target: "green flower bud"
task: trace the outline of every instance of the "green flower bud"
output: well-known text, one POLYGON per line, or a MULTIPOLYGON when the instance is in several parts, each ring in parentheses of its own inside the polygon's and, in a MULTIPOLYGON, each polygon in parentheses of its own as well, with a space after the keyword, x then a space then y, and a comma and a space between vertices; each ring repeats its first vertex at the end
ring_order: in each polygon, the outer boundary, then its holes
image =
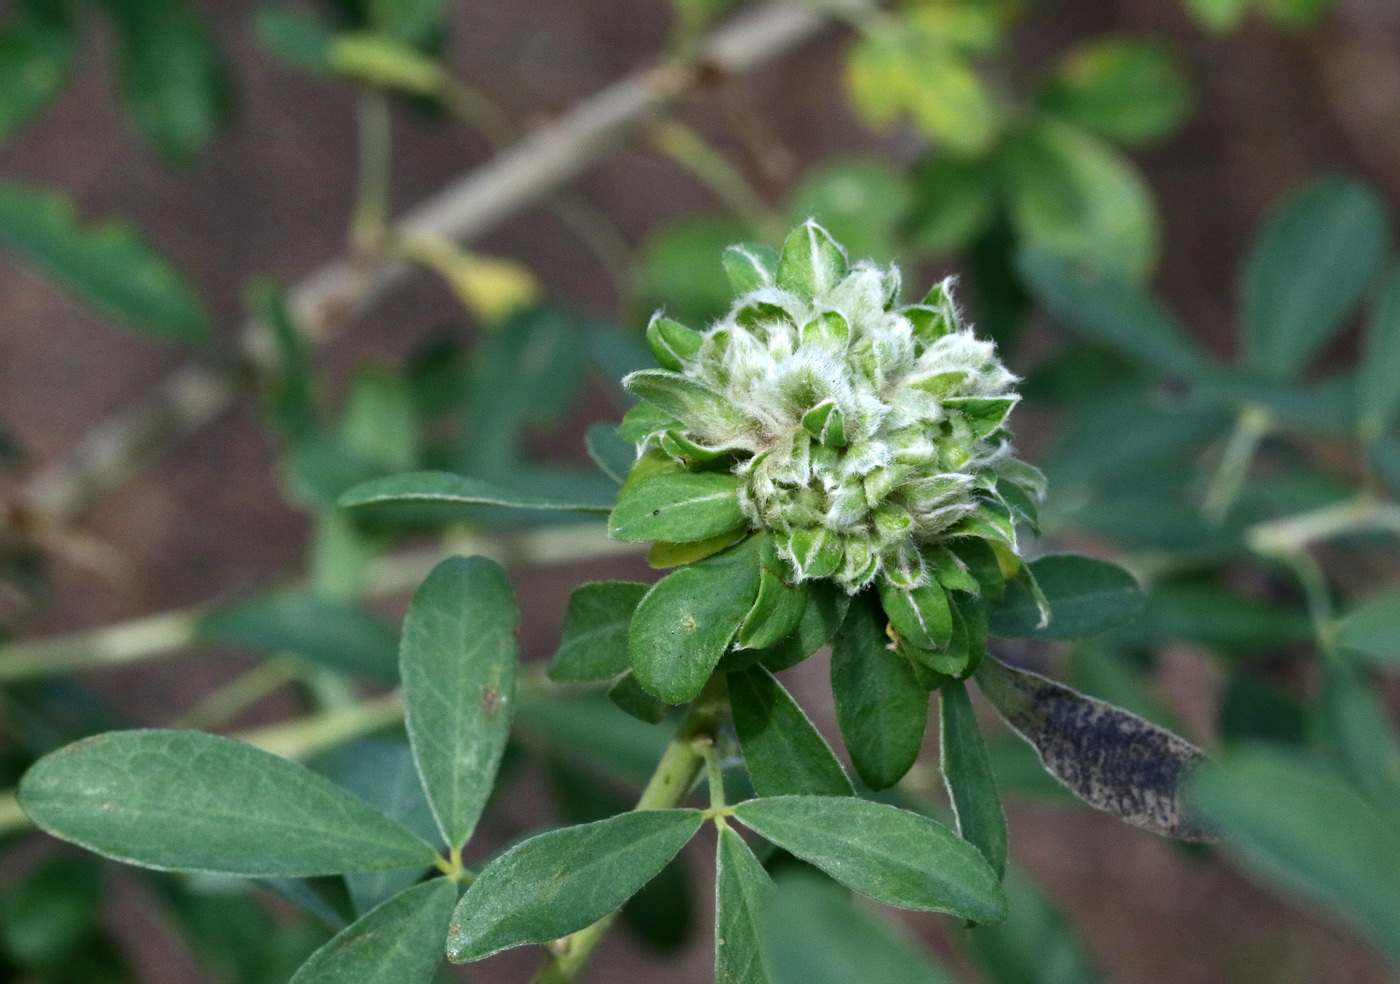
POLYGON ((831 577, 852 594, 876 580, 893 590, 933 599, 931 584, 962 592, 975 583, 963 561, 943 547, 969 537, 992 539, 1015 553, 1014 531, 996 490, 998 482, 1015 484, 1033 498, 1043 492, 1040 474, 1012 457, 1006 419, 1019 398, 1013 390, 1016 379, 1000 362, 991 343, 977 338, 962 324, 949 279, 937 284, 919 304, 899 306, 899 270, 851 259, 825 229, 810 220, 794 231, 780 251, 747 244, 726 249, 723 264, 739 295, 727 315, 700 333, 657 316, 648 328, 648 339, 665 369, 633 373, 624 382, 650 409, 629 411, 623 433, 646 450, 659 449, 684 469, 727 470, 738 479, 737 505, 753 530, 773 532, 775 546, 797 581, 831 577))

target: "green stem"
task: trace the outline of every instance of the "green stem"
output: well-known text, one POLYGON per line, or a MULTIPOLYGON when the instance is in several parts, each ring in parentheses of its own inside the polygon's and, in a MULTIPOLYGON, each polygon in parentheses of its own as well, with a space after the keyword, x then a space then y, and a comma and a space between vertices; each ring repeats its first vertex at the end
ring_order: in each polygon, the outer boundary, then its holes
POLYGON ((391 120, 388 96, 383 92, 371 88, 360 92, 357 108, 359 169, 357 179, 356 196, 350 231, 352 245, 359 251, 371 250, 380 242, 388 224, 391 144, 391 120))
POLYGON ((168 727, 182 729, 213 730, 262 698, 301 675, 301 668, 296 660, 289 658, 275 658, 261 662, 211 693, 191 709, 170 722, 168 727))
MULTIPOLYGON (((728 704, 724 674, 716 673, 698 696, 672 738, 637 803, 636 811, 674 808, 691 788, 706 763, 706 748, 713 749, 716 736, 728 704)), ((574 981, 606 934, 616 916, 615 912, 584 929, 549 944, 550 955, 533 979, 533 984, 569 984, 574 981)))
POLYGON ((721 152, 694 130, 674 120, 664 120, 655 124, 650 132, 650 140, 655 147, 687 170, 743 221, 749 223, 762 238, 780 243, 784 233, 784 224, 776 212, 753 187, 739 169, 721 152))
POLYGON ((1222 522, 1243 486, 1251 463, 1263 439, 1273 427, 1273 417, 1270 411, 1260 406, 1248 405, 1241 409, 1218 466, 1209 483, 1202 508, 1208 519, 1216 525, 1222 522))
POLYGON ((1301 551, 1312 544, 1350 533, 1385 531, 1400 535, 1400 506, 1375 499, 1365 494, 1337 504, 1278 520, 1257 524, 1248 531, 1247 542, 1251 549, 1262 555, 1285 558, 1301 551))

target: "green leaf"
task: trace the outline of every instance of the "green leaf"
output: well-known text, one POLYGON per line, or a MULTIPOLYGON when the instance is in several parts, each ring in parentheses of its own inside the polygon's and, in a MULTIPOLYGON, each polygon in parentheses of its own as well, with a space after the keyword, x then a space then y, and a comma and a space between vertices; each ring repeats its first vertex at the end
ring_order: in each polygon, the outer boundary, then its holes
POLYGON ((262 396, 266 414, 280 431, 295 440, 311 437, 317 426, 317 409, 315 389, 314 369, 307 341, 294 320, 284 294, 274 283, 259 280, 248 292, 248 304, 270 339, 275 356, 275 368, 268 372, 262 396))
POLYGON ((1045 768, 1080 799, 1131 824, 1164 836, 1190 840, 1203 838, 1203 830, 1183 806, 1180 793, 1183 781, 1205 759, 1202 752, 1181 738, 1125 710, 1084 695, 1039 675, 1012 668, 989 656, 975 675, 983 693, 1012 729, 1035 748, 1045 768))
POLYGON ((877 586, 883 610, 902 641, 919 649, 936 650, 948 646, 953 630, 953 615, 947 594, 937 580, 909 591, 904 590, 881 578, 877 586))
POLYGON ((370 22, 377 31, 405 43, 415 45, 428 45, 441 38, 448 26, 448 20, 452 6, 452 0, 369 0, 368 5, 370 22))
POLYGON ((960 835, 978 848, 999 877, 1005 872, 1007 841, 1006 823, 985 743, 964 684, 957 680, 946 683, 940 690, 940 742, 942 770, 960 835))
POLYGON ((85 739, 41 758, 26 774, 19 789, 20 805, 40 829, 113 859, 152 868, 249 876, 309 876, 431 864, 436 856, 428 843, 306 768, 237 741, 189 731, 139 730, 111 732, 85 739))
POLYGON ((580 682, 609 679, 627 670, 630 665, 627 644, 627 635, 633 614, 650 586, 631 582, 609 581, 585 584, 573 590, 566 610, 559 647, 548 669, 549 679, 561 682, 580 682))
POLYGON ((775 677, 761 666, 728 674, 728 688, 733 720, 754 790, 761 796, 797 794, 830 795, 854 795, 854 790, 842 767, 821 735, 801 708, 775 677))
POLYGON ((1311 734, 1314 742, 1332 761, 1336 769, 1381 808, 1391 814, 1400 809, 1400 743, 1390 723, 1388 709, 1364 675, 1354 665, 1328 656, 1322 668, 1322 678, 1310 712, 1311 734))
POLYGON ((628 646, 637 679, 648 692, 674 704, 686 703, 698 693, 726 651, 757 596, 760 578, 754 537, 736 547, 671 573, 652 587, 639 604, 629 629, 628 646))
POLYGON ((761 650, 777 644, 792 634, 799 626, 806 609, 808 592, 807 587, 789 584, 784 578, 781 564, 772 549, 772 539, 768 538, 761 553, 760 587, 752 609, 747 613, 736 637, 736 648, 761 650))
POLYGON ((508 490, 482 480, 445 472, 423 471, 385 477, 364 482, 344 493, 337 502, 343 508, 407 504, 482 505, 569 512, 608 513, 612 506, 599 502, 574 502, 531 493, 508 490))
POLYGON ((405 619, 400 654, 407 730, 429 803, 449 847, 458 848, 470 838, 493 785, 513 718, 517 660, 516 631, 519 615, 507 576, 496 563, 481 557, 453 557, 438 564, 415 593, 405 619))
POLYGON ((344 929, 312 955, 292 978, 289 984, 428 984, 441 960, 443 943, 457 897, 456 884, 442 878, 435 879, 407 889, 384 902, 344 929))
POLYGON ((648 724, 657 724, 664 720, 672 705, 655 697, 646 691, 637 680, 634 671, 628 670, 617 679, 608 689, 607 696, 612 703, 629 715, 648 724))
POLYGON ((1400 409, 1400 372, 1395 371, 1400 364, 1400 267, 1389 274, 1377 299, 1367 326, 1363 351, 1358 369, 1359 428, 1364 441, 1372 443, 1391 431, 1396 425, 1400 409))
POLYGON ((297 11, 278 8, 265 8, 255 12, 253 24, 255 35, 263 46, 282 60, 306 72, 317 75, 329 75, 332 71, 329 63, 332 32, 316 20, 297 11))
POLYGON ((370 464, 385 471, 400 472, 410 470, 418 459, 418 417, 412 393, 406 378, 395 370, 372 366, 361 368, 355 373, 340 424, 340 440, 350 452, 370 464))
POLYGON ((1174 642, 1185 642, 1227 652, 1264 652, 1307 641, 1313 635, 1310 620, 1306 614, 1289 605, 1265 602, 1242 596, 1208 583, 1157 584, 1145 597, 1145 604, 1139 616, 1112 632, 1112 639, 1129 646, 1152 646, 1174 642))
POLYGON ((855 598, 832 644, 831 685, 839 727, 857 773, 865 784, 875 791, 891 787, 900 780, 918 758, 926 725, 929 696, 920 684, 908 660, 890 650, 879 607, 868 596, 855 598))
POLYGON ((55 967, 70 959, 97 930, 103 901, 103 888, 99 862, 92 856, 55 856, 33 867, 20 879, 8 885, 0 904, 0 946, 8 961, 29 968, 55 967))
POLYGON ((1276 25, 1295 30, 1302 30, 1314 24, 1331 8, 1332 0, 1262 0, 1262 10, 1276 25))
POLYGON ((1028 247, 1071 261, 1079 271, 1114 276, 1141 283, 1155 267, 1159 244, 1159 228, 1151 193, 1139 172, 1117 150, 1088 133, 1068 125, 1048 120, 1027 128, 1000 152, 1008 186, 1011 222, 1028 247))
POLYGON ((721 429, 742 432, 749 427, 749 420, 723 395, 691 377, 664 370, 643 370, 631 374, 624 379, 624 386, 632 393, 688 427, 702 425, 706 430, 721 429))
POLYGON ((1183 0, 1184 6, 1202 26, 1217 34, 1222 34, 1237 28, 1249 7, 1250 0, 1183 0))
POLYGON ((722 264, 734 294, 745 294, 761 288, 774 286, 776 282, 776 273, 779 256, 778 252, 766 244, 745 242, 723 247, 722 264))
POLYGON ((807 600, 796 628, 784 639, 761 653, 761 661, 771 672, 778 672, 799 663, 831 641, 844 619, 850 604, 850 596, 829 581, 819 581, 806 584, 803 592, 807 600))
POLYGON ((9 182, 0 182, 0 245, 25 262, 31 264, 79 300, 137 330, 181 345, 202 342, 208 334, 208 317, 204 306, 180 274, 132 226, 112 220, 88 227, 79 226, 71 204, 61 193, 29 189, 9 182))
POLYGON ((937 256, 947 256, 965 247, 991 223, 997 203, 997 179, 994 169, 981 159, 965 160, 951 154, 936 154, 918 165, 913 175, 913 201, 906 224, 908 235, 920 247, 937 256))
POLYGON ((1082 44, 1068 52, 1044 87, 1040 101, 1050 112, 1093 133, 1128 146, 1138 146, 1159 140, 1178 128, 1190 112, 1192 98, 1188 78, 1172 49, 1163 43, 1138 38, 1104 38, 1082 44))
POLYGON ((324 597, 302 589, 289 589, 256 596, 201 617, 197 632, 202 639, 227 646, 274 655, 292 653, 347 674, 389 681, 398 679, 396 632, 382 618, 355 602, 324 597))
POLYGON ((776 887, 769 892, 760 927, 772 980, 778 984, 907 984, 952 984, 954 979, 941 968, 916 940, 896 923, 855 902, 847 890, 809 869, 788 869, 779 874, 776 887))
POLYGON ((1003 884, 1007 896, 1009 915, 1005 923, 993 926, 979 926, 963 935, 966 946, 978 968, 991 984, 1103 984, 1104 978, 1092 961, 1065 916, 1045 893, 1015 868, 1007 871, 1003 884))
POLYGON ((998 922, 1006 917, 1005 901, 996 876, 978 851, 947 828, 926 817, 898 808, 851 797, 781 796, 746 801, 735 807, 735 817, 761 836, 818 867, 850 889, 887 904, 910 909, 947 912, 979 922, 998 922))
POLYGON ((781 287, 807 297, 828 293, 847 272, 848 264, 845 248, 833 238, 831 234, 814 220, 808 219, 791 233, 782 247, 777 272, 777 283, 781 287))
POLYGON ((1031 562, 1028 566, 1050 606, 1051 618, 1042 628, 1039 607, 1031 591, 1018 580, 1008 583, 1005 599, 990 609, 990 632, 997 636, 1019 638, 1073 639, 1096 635, 1135 616, 1143 607, 1143 595, 1132 575, 1115 564, 1076 554, 1050 554, 1031 562))
POLYGON ((449 930, 446 953, 453 962, 473 961, 517 945, 548 942, 584 928, 614 911, 651 879, 680 851, 702 824, 702 814, 696 810, 657 810, 626 813, 596 822, 543 833, 517 844, 491 862, 478 876, 459 902, 449 930))
POLYGON ((1361 656, 1383 668, 1400 667, 1400 592, 1378 596, 1346 614, 1333 628, 1332 640, 1338 647, 1361 656))
POLYGON ((36 0, 14 4, 0 37, 0 144, 8 139, 53 101, 70 78, 74 61, 74 49, 72 24, 65 6, 36 0))
POLYGON ((1382 816, 1337 775, 1287 753, 1258 749, 1232 754, 1195 777, 1188 787, 1189 801, 1214 831, 1224 838, 1223 848, 1264 880, 1323 905, 1363 930, 1396 969, 1400 969, 1400 839, 1392 816, 1382 816))
POLYGON ((893 259, 897 251, 896 229, 908 206, 909 193, 901 173, 887 164, 875 161, 853 160, 825 164, 807 174, 791 193, 787 208, 788 221, 797 224, 809 218, 815 219, 853 256, 887 262, 893 259))
POLYGON ((714 984, 769 984, 773 980, 765 964, 761 931, 761 910, 772 887, 769 876, 737 832, 725 825, 719 827, 716 859, 714 984))
POLYGON ((232 114, 232 82, 210 30, 184 0, 101 0, 112 19, 119 44, 119 80, 123 105, 142 141, 172 164, 186 164, 202 151, 232 114))
POLYGON ((1353 180, 1331 177, 1315 180, 1294 193, 1267 218, 1246 263, 1242 281, 1243 339, 1247 362, 1268 376, 1287 379, 1298 375, 1341 326, 1377 273, 1388 245, 1389 233, 1384 204, 1371 188, 1353 180))
POLYGON ((702 540, 689 543, 672 543, 664 541, 658 541, 652 544, 647 553, 647 564, 654 569, 666 569, 691 564, 717 554, 747 537, 750 531, 745 528, 739 528, 702 540))
POLYGON ((668 370, 681 371, 685 360, 695 355, 703 344, 703 336, 698 332, 676 321, 662 316, 658 313, 651 318, 646 330, 646 338, 658 363, 668 370))
POLYGON ((1041 249, 1023 251, 1018 264, 1022 277, 1033 293, 1056 319, 1090 339, 1104 343, 1137 362, 1152 373, 1168 373, 1197 381, 1206 377, 1214 371, 1203 354, 1172 315, 1132 281, 1107 271, 1083 271, 1072 260, 1041 249))
POLYGON ((615 424, 600 422, 589 426, 585 434, 585 443, 589 456, 602 471, 620 485, 635 462, 637 455, 636 446, 622 438, 615 424))
POLYGON ((694 542, 723 534, 742 526, 746 521, 738 501, 736 476, 721 472, 678 472, 653 476, 643 481, 624 485, 609 518, 609 536, 624 541, 658 540, 672 542, 694 542))

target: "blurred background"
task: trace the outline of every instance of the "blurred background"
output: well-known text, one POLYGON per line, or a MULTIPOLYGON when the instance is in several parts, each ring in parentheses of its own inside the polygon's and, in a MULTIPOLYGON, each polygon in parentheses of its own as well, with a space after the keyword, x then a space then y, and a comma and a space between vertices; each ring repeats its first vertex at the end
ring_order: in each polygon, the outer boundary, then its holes
MULTIPOLYGON (((1180 71, 1143 84, 1185 101, 1162 132, 1117 151, 1140 170, 1158 225, 1142 277, 1209 354, 1233 356, 1240 267, 1261 220, 1295 187, 1322 174, 1345 174, 1367 182, 1393 211, 1400 200, 1400 5, 1391 0, 1341 0, 1299 25, 1250 12, 1234 30, 1211 31, 1179 3, 1148 0, 1041 1, 1007 16, 986 85, 1009 103, 1024 97, 1083 43, 1125 35, 1162 45, 1180 71)), ((218 44, 230 84, 228 117, 194 153, 160 154, 136 137, 120 96, 121 41, 94 10, 79 9, 72 76, 49 107, 0 145, 3 181, 63 191, 83 222, 117 216, 138 228, 181 270, 207 305, 216 350, 231 351, 246 314, 246 284, 260 276, 288 286, 347 250, 347 220, 355 206, 360 95, 354 85, 297 67, 256 29, 259 2, 193 3, 218 44)), ((470 249, 527 268, 545 297, 581 320, 638 338, 653 304, 687 274, 665 252, 715 248, 744 229, 715 183, 696 177, 704 155, 666 149, 696 134, 736 170, 740 196, 756 194, 779 224, 801 215, 825 169, 870 161, 898 176, 933 167, 928 129, 901 117, 875 128, 850 69, 855 33, 836 15, 799 44, 741 76, 707 79, 676 114, 684 130, 639 131, 569 185, 588 216, 580 224, 540 205, 520 210, 470 249)), ((185 606, 229 601, 301 573, 315 522, 287 499, 284 460, 253 400, 243 400, 120 484, 72 526, 47 540, 42 585, 4 598, 10 633, 24 639, 79 632, 185 606)), ((1064 801, 1007 789, 1013 859, 1057 900, 1108 982, 1369 982, 1389 979, 1369 951, 1336 921, 1266 891, 1212 853, 1181 848, 1064 801)), ((85 435, 199 355, 111 327, 100 314, 9 253, 0 255, 0 421, 23 457, 0 487, 16 509, 26 479, 70 455, 85 435)), ((676 45, 677 11, 660 0, 479 0, 449 4, 441 56, 453 76, 522 131, 534 131, 676 45)), ((1016 419, 1021 456, 1038 464, 1061 432, 1065 402, 1034 400, 1038 369, 1053 360, 1063 333, 1029 302, 1020 318, 984 308, 1022 294, 985 271, 997 230, 940 241, 938 203, 915 183, 898 235, 878 247, 906 260, 908 294, 950 272, 965 272, 972 320, 991 323, 1013 368, 1030 378, 1032 397, 1016 419)), ((327 404, 338 407, 362 366, 402 364, 444 333, 468 345, 486 329, 444 281, 419 272, 407 287, 350 320, 317 355, 327 404)), ((120 721, 165 726, 254 663, 236 647, 193 644, 165 659, 83 671, 74 678, 120 721)), ((493 157, 492 139, 413 96, 394 100, 391 216, 493 157)), ((101 917, 139 980, 167 984, 214 979, 169 919, 134 880, 109 870, 114 892, 101 917)), ((539 663, 552 655, 569 589, 584 579, 652 579, 639 554, 512 568, 524 613, 524 658, 539 663)), ((1154 697, 1194 742, 1213 747, 1223 676, 1218 657, 1186 644, 1158 646, 1150 674, 1154 697)), ((559 371, 581 380, 576 401, 549 425, 524 431, 531 456, 585 468, 584 427, 621 413, 603 363, 563 361, 559 371)), ((699 928, 676 955, 659 955, 624 934, 610 940, 595 979, 707 981, 710 956, 702 901, 699 928)), ((942 920, 906 919, 965 981, 979 978, 942 920)), ((825 729, 833 723, 822 665, 809 661, 790 684, 825 729)), ((237 712, 220 730, 276 722, 298 706, 285 693, 237 712)), ((6 845, 0 884, 19 880, 52 846, 28 840, 6 845)), ((463 980, 522 980, 534 957, 513 953, 469 971, 463 980)), ((534 782, 511 792, 506 814, 520 824, 549 815, 534 782)), ((1114 556, 1114 539, 1066 524, 1051 542, 1114 556)), ((883 172, 854 186, 858 212, 885 209, 883 172)), ((1343 334, 1321 355, 1320 372, 1353 358, 1357 341, 1343 334)), ((705 285, 675 303, 706 313, 705 285)), ((34 4, 7 3, 0 24, 14 23, 34 4)), ((708 857, 690 857, 703 900, 708 857)), ((1073 372, 1058 372, 1045 387, 1075 386, 1073 372)), ((396 619, 403 597, 376 603, 396 619)))

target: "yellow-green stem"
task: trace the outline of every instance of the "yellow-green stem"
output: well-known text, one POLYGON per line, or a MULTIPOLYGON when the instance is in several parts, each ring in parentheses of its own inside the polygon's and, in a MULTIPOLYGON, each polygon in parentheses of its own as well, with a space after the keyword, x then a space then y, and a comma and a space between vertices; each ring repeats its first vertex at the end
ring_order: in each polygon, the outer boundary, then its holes
POLYGON ((1222 522, 1242 488, 1251 463, 1261 442, 1273 427, 1273 417, 1270 411, 1263 407, 1248 405, 1241 410, 1217 468, 1209 483, 1203 505, 1203 510, 1210 521, 1217 524, 1222 522))
POLYGON ((359 170, 357 177, 356 197, 350 230, 352 246, 361 251, 370 250, 378 244, 386 229, 388 221, 391 143, 391 121, 388 97, 384 92, 367 88, 360 95, 358 105, 359 170))
MULTIPOLYGON (((723 674, 716 673, 701 692, 680 724, 637 803, 635 810, 669 809, 676 806, 695 782, 706 763, 706 747, 711 748, 727 706, 727 692, 723 674)), ((533 979, 533 984, 569 984, 575 980, 610 927, 616 913, 549 945, 550 956, 533 979)))

